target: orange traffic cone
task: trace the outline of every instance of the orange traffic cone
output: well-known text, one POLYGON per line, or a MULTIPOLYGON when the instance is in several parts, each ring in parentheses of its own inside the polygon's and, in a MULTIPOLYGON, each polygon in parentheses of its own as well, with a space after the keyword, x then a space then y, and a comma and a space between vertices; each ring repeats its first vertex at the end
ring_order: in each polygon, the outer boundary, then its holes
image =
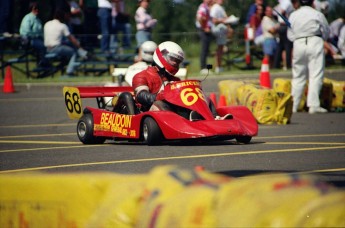
POLYGON ((212 102, 213 102, 214 106, 217 106, 217 102, 215 93, 211 93, 209 97, 212 102))
POLYGON ((200 172, 205 170, 205 168, 203 167, 204 166, 198 165, 194 167, 194 169, 196 172, 200 172))
POLYGON ((266 57, 265 57, 262 62, 260 77, 260 85, 265 88, 271 88, 270 76, 269 69, 269 59, 266 57))
POLYGON ((227 106, 227 104, 226 99, 224 95, 221 95, 219 100, 218 107, 227 106))
POLYGON ((14 89, 12 75, 11 68, 9 65, 6 69, 6 72, 4 80, 3 88, 3 92, 6 93, 13 93, 15 90, 14 89))

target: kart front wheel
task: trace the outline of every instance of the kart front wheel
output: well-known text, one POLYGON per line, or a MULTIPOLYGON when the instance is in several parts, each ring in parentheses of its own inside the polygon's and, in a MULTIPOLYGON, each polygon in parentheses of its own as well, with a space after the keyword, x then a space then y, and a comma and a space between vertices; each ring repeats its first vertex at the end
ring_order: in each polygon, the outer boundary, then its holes
POLYGON ((83 115, 78 122, 77 127, 77 134, 80 141, 84 144, 100 144, 104 143, 105 139, 106 138, 101 137, 97 137, 93 135, 93 128, 94 122, 93 124, 93 119, 92 115, 88 113, 83 115))
POLYGON ((158 125, 154 119, 150 117, 146 117, 143 122, 142 131, 143 136, 145 143, 147 143, 149 145, 156 145, 160 143, 163 138, 162 132, 161 131, 158 125))
POLYGON ((252 138, 251 136, 240 136, 236 138, 236 141, 240 143, 249 144, 252 138))

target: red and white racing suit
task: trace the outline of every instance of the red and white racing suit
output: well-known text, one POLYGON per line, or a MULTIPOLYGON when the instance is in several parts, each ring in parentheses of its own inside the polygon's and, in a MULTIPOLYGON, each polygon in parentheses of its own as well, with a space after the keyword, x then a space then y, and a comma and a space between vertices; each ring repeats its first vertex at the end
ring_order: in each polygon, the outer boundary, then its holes
POLYGON ((174 81, 180 81, 180 78, 171 75, 167 76, 168 75, 161 76, 159 71, 157 67, 153 66, 149 66, 148 68, 136 74, 133 79, 132 84, 135 94, 136 100, 148 110, 156 100, 163 100, 163 94, 159 93, 164 89, 165 82, 174 81))

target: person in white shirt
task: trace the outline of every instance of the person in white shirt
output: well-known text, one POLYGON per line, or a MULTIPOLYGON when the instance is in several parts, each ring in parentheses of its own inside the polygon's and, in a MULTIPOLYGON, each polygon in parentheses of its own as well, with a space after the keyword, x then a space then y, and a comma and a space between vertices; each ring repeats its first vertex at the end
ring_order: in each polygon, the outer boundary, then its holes
POLYGON ((74 76, 76 65, 76 61, 77 55, 81 56, 82 58, 86 58, 87 52, 81 47, 79 42, 70 32, 67 25, 65 23, 68 21, 69 13, 66 12, 58 8, 55 13, 54 19, 45 23, 44 28, 44 44, 47 48, 47 52, 56 54, 63 59, 69 62, 67 66, 66 72, 68 76, 74 76), (74 48, 62 42, 64 38, 68 39, 74 47, 74 48))
POLYGON ((210 15, 212 19, 213 25, 211 30, 216 39, 217 46, 216 55, 216 64, 215 73, 219 73, 223 71, 222 64, 223 49, 225 44, 227 43, 227 39, 230 38, 233 31, 230 25, 225 24, 225 22, 228 18, 227 14, 223 6, 224 0, 214 0, 214 4, 212 6, 210 10, 210 15))
POLYGON ((307 104, 310 114, 327 112, 328 111, 320 106, 320 101, 319 97, 323 82, 325 65, 324 42, 328 37, 330 31, 328 23, 324 15, 320 12, 312 8, 313 0, 300 0, 301 7, 290 15, 289 20, 292 28, 288 29, 288 39, 293 42, 292 80, 292 89, 291 93, 293 98, 293 112, 297 112, 298 107, 308 78, 309 79, 307 99, 307 104))
POLYGON ((265 10, 265 15, 262 20, 261 24, 263 32, 264 40, 263 47, 264 57, 269 59, 269 64, 272 69, 275 57, 275 56, 277 49, 277 43, 276 38, 278 34, 279 28, 280 27, 278 22, 274 19, 272 7, 268 6, 267 6, 265 10))

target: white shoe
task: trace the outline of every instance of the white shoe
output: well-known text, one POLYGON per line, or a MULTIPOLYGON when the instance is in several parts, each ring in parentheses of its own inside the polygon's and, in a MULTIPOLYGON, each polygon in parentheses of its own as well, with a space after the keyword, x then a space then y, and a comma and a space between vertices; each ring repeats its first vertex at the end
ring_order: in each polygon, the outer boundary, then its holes
POLYGON ((225 70, 221 67, 216 67, 215 69, 215 73, 218 74, 224 71, 225 70))
POLYGON ((202 69, 200 72, 201 75, 207 75, 209 72, 209 70, 207 69, 202 69))
POLYGON ((309 114, 322 113, 326 113, 329 112, 325 109, 321 107, 309 107, 309 114))
POLYGON ((222 116, 217 116, 216 115, 215 120, 220 120, 233 119, 233 116, 231 114, 227 114, 221 117, 222 116))

